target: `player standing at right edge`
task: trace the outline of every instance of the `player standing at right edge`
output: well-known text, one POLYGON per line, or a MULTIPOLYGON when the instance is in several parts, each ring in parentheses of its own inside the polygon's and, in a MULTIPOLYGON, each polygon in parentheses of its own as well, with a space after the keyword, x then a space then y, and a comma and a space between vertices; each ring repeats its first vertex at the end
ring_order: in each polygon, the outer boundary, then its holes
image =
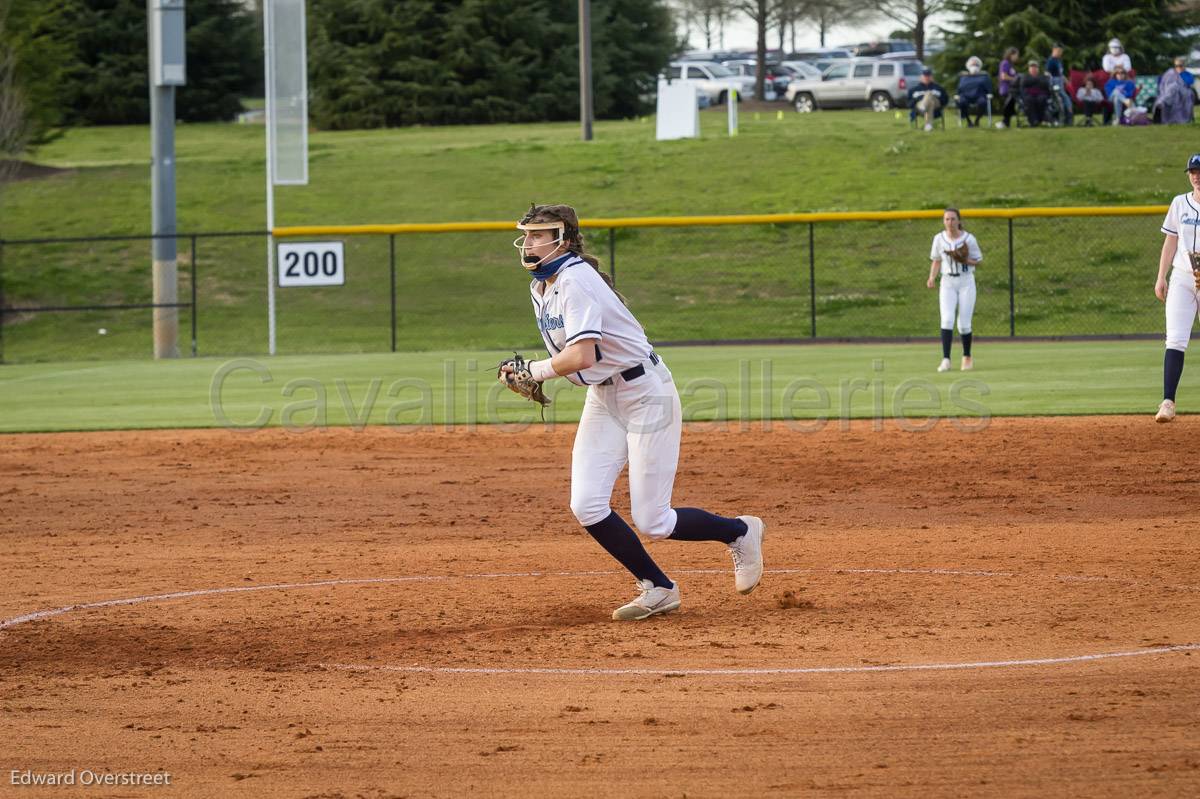
POLYGON ((1182 374, 1185 354, 1190 338, 1191 330, 1200 308, 1200 176, 1200 153, 1190 155, 1186 169, 1192 188, 1191 192, 1176 196, 1172 201, 1161 229, 1165 235, 1154 292, 1159 300, 1165 302, 1166 330, 1164 365, 1164 397, 1155 418, 1160 424, 1172 421, 1176 414, 1175 404, 1176 390, 1182 374), (1168 288, 1167 269, 1172 269, 1168 288))

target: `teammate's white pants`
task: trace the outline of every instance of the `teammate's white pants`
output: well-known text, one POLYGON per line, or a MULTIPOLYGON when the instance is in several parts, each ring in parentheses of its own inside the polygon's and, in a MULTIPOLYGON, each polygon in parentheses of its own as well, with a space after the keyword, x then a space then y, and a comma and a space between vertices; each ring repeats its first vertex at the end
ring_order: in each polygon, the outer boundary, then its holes
POLYGON ((1200 304, 1193 276, 1189 272, 1175 269, 1169 282, 1165 306, 1166 322, 1166 348, 1186 351, 1188 346, 1193 325, 1200 309, 1200 304), (1178 273, 1182 276, 1177 280, 1174 273, 1178 273))
POLYGON ((957 310, 958 328, 960 334, 972 333, 972 320, 976 297, 976 288, 974 271, 956 276, 943 274, 940 281, 939 296, 942 329, 953 329, 957 310))
POLYGON ((671 375, 664 363, 653 365, 647 361, 644 375, 627 384, 618 374, 609 386, 589 386, 573 449, 571 488, 571 509, 581 525, 587 526, 601 521, 611 513, 610 501, 614 485, 624 466, 628 463, 633 525, 644 535, 656 539, 668 538, 675 529, 676 514, 670 505, 678 461, 682 420, 681 403, 671 375))

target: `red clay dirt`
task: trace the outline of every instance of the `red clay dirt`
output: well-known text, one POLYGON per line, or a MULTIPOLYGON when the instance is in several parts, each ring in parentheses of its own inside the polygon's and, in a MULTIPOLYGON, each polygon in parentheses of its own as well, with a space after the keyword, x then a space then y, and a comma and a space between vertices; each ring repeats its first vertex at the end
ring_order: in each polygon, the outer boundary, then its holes
MULTIPOLYGON (((919 434, 864 422, 806 434, 784 426, 686 427, 676 503, 765 517, 767 576, 753 595, 738 596, 722 545, 665 541, 648 546, 684 591, 681 612, 639 623, 610 622, 611 609, 633 597, 633 584, 575 523, 567 506, 571 425, 525 431, 465 430, 177 431, 0 437, 0 625, 32 612, 91 602, 203 589, 322 584, 204 594, 72 610, 0 628, 0 796, 190 797, 595 796, 1179 796, 1200 794, 1200 649, 1200 523, 1200 489, 1188 443, 1200 419, 1159 427, 1146 417, 995 419, 983 431, 965 432, 946 422, 919 434), (170 786, 81 786, 85 773, 170 773, 170 786), (27 787, 12 781, 73 770, 77 787, 27 787)), ((622 482, 614 506, 629 508, 622 482)))

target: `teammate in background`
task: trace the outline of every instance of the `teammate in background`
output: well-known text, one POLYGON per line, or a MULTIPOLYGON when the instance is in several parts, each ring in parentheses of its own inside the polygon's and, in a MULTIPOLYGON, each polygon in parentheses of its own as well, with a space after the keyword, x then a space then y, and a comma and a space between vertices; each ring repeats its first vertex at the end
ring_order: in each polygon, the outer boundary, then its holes
POLYGON ((934 288, 936 275, 941 274, 940 296, 942 359, 937 369, 938 373, 949 371, 951 367, 950 357, 956 311, 963 349, 961 368, 965 371, 974 368, 971 354, 972 336, 972 319, 976 296, 974 270, 983 257, 977 241, 973 235, 962 228, 961 216, 957 208, 946 208, 943 215, 944 230, 934 236, 930 253, 931 265, 926 287, 934 288))
POLYGON ((696 508, 671 506, 672 493, 678 462, 682 420, 681 404, 670 370, 652 349, 642 328, 593 257, 586 254, 576 212, 569 205, 534 205, 516 226, 523 234, 513 243, 520 249, 522 264, 532 277, 529 289, 538 326, 550 357, 528 364, 537 382, 561 376, 588 389, 573 448, 569 506, 578 521, 599 544, 636 577, 639 596, 612 613, 616 620, 639 620, 680 607, 680 587, 664 573, 646 551, 632 528, 609 506, 614 483, 628 462, 633 522, 644 535, 654 540, 717 541, 728 545, 733 560, 736 591, 747 595, 761 580, 763 521, 756 516, 721 517, 696 508))
POLYGON ((1165 302, 1166 330, 1164 365, 1164 396, 1155 418, 1158 423, 1171 422, 1176 416, 1176 391, 1183 371, 1184 357, 1190 338, 1192 328, 1200 309, 1200 277, 1193 271, 1200 267, 1200 152, 1189 156, 1186 169, 1192 190, 1173 199, 1161 228, 1165 235, 1155 287, 1156 298, 1165 302), (1172 272, 1168 285, 1168 269, 1172 272))

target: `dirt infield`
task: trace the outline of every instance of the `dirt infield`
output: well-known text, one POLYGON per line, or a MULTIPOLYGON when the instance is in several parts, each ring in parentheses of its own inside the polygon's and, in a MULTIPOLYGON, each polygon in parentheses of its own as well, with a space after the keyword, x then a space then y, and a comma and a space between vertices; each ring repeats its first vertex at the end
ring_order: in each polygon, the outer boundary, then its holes
MULTIPOLYGON (((566 505, 572 426, 515 433, 498 430, 256 432, 194 431, 0 437, 0 788, 2 796, 377 797, 405 796, 1198 795, 1200 783, 1200 489, 1187 443, 1199 420, 1158 427, 1146 418, 995 419, 983 432, 962 432, 947 422, 920 434, 864 422, 816 431, 687 427, 675 502, 725 513, 757 512, 767 520, 767 576, 749 598, 734 593, 728 558, 721 545, 665 541, 649 547, 684 591, 681 612, 640 623, 611 623, 609 612, 632 596, 632 583, 575 524, 566 505), (83 786, 92 774, 170 773, 170 786, 83 786), (75 788, 12 784, 74 770, 75 788)), ((629 508, 622 482, 615 507, 629 508)))

